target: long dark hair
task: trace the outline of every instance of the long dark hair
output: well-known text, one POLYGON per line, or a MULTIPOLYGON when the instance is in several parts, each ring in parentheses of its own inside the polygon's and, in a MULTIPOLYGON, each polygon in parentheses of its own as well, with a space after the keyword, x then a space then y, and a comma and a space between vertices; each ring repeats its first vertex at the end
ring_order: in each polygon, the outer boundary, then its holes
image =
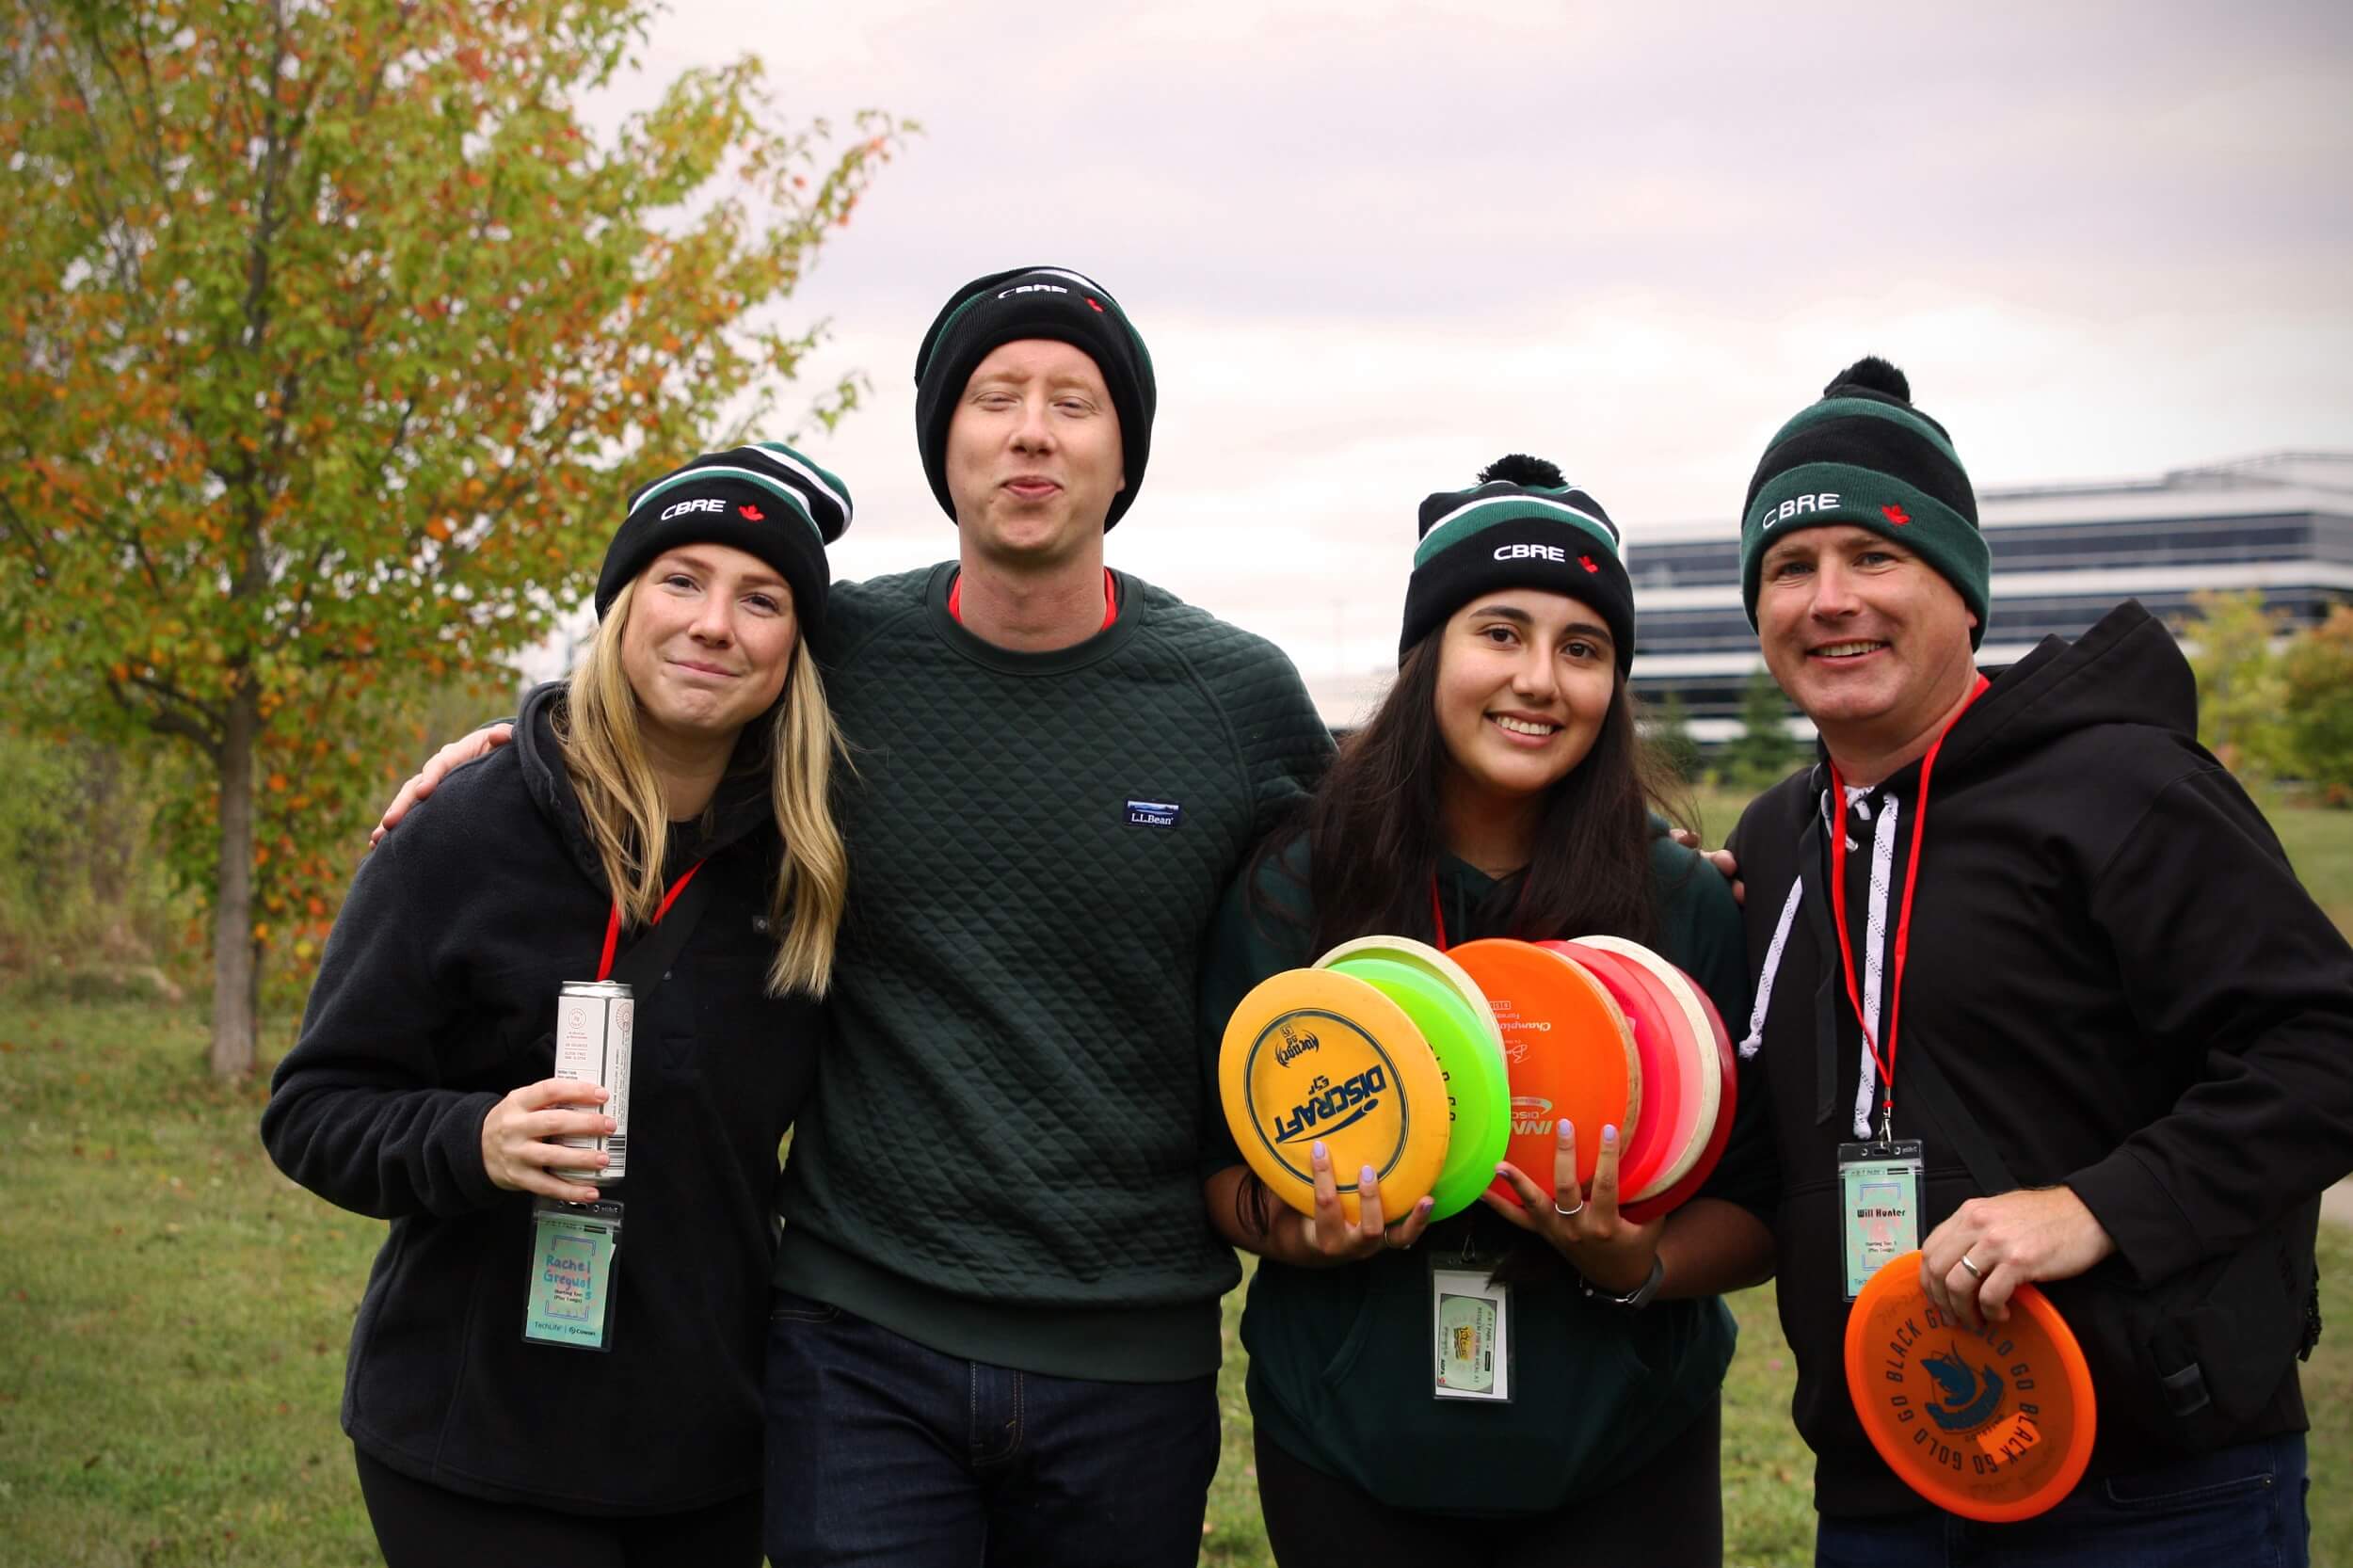
MULTIPOLYGON (((1371 934, 1433 938, 1430 889, 1441 853, 1440 776, 1449 760, 1434 708, 1443 625, 1408 650, 1395 683, 1368 722, 1350 736, 1291 829, 1273 836, 1258 854, 1278 856, 1303 833, 1309 852, 1310 947, 1319 953, 1345 940, 1371 934)), ((1677 822, 1688 816, 1671 792, 1671 776, 1638 732, 1637 701, 1618 671, 1609 710, 1585 759, 1548 790, 1526 872, 1498 883, 1496 906, 1478 913, 1480 925, 1531 941, 1603 933, 1649 943, 1657 931, 1657 899, 1651 861, 1652 810, 1677 822)))

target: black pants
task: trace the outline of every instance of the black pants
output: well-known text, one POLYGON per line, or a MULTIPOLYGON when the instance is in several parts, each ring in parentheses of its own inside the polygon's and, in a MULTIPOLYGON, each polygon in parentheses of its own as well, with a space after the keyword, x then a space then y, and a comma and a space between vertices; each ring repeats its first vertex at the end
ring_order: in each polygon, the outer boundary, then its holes
POLYGON ((756 1491, 700 1511, 621 1518, 581 1516, 532 1506, 488 1501, 414 1480, 355 1449, 362 1496, 388 1568, 512 1568, 536 1562, 557 1568, 648 1568, 675 1564, 711 1565, 714 1568, 758 1568, 761 1496, 756 1491))
POLYGON ((1460 1517, 1391 1508, 1341 1479, 1331 1477, 1293 1457, 1260 1436, 1255 1445, 1259 1496, 1270 1544, 1279 1568, 1427 1568, 1433 1562, 1507 1568, 1719 1568, 1723 1559, 1720 1476, 1721 1406, 1713 1401, 1667 1448, 1601 1498, 1545 1514, 1498 1518, 1460 1517))

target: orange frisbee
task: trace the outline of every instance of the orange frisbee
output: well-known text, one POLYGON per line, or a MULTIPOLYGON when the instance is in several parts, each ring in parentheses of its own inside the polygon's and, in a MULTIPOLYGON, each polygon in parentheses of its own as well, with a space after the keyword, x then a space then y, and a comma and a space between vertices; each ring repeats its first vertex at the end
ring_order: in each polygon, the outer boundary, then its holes
POLYGON ((2072 1332, 2046 1296, 2030 1284, 2020 1286, 2010 1299, 2011 1319, 1973 1332, 1941 1313, 1919 1285, 1919 1251, 1891 1259, 1871 1277, 1851 1307, 1844 1344, 1848 1386, 1865 1433, 1891 1468, 1929 1503, 1963 1517, 2000 1524, 2030 1518, 2058 1504, 2078 1482, 2090 1457, 2096 1434, 2095 1402, 2089 1367, 2072 1332))
MULTIPOLYGON (((1554 1163, 1557 1123, 1565 1116, 1578 1128, 1634 1125, 1641 1112, 1640 1069, 1633 1035, 1623 1011, 1600 981, 1574 958, 1524 941, 1487 937, 1450 950, 1450 955, 1486 995, 1503 1034, 1512 1097, 1512 1136, 1504 1157, 1541 1186, 1548 1186, 1554 1163)), ((1598 1136, 1577 1139, 1577 1167, 1579 1183, 1590 1183, 1599 1152, 1598 1136)), ((1497 1177, 1494 1189, 1518 1204, 1518 1193, 1497 1177)))

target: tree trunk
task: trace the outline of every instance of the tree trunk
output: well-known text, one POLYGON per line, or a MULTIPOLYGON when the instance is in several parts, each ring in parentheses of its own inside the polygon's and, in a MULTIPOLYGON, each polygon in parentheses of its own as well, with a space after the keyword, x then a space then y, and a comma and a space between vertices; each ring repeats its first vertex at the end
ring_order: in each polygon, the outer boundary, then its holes
POLYGON ((249 1074, 255 1064, 258 1026, 256 944, 253 938, 254 759, 260 726, 258 696, 249 684, 241 684, 231 696, 218 766, 219 852, 216 904, 214 1007, 210 1064, 216 1077, 249 1074))

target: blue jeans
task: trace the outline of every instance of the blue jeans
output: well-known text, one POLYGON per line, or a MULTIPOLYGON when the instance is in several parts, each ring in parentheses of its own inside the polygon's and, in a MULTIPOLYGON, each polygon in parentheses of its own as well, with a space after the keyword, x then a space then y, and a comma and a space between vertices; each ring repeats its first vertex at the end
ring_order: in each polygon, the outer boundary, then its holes
POLYGON ((780 1290, 774 1297, 766 1377, 766 1550, 775 1567, 977 1568, 977 1564, 1185 1566, 1196 1562, 1219 1444, 1215 1376, 1156 1384, 1095 1382, 1025 1372, 942 1354, 835 1306, 780 1290))
POLYGON ((1983 1524, 1933 1511, 1880 1519, 1820 1517, 1817 1528, 1816 1568, 2309 1568, 2306 1439, 2295 1434, 2234 1447, 2133 1474, 2086 1480, 2063 1502, 2034 1519, 2006 1525, 1983 1524))

